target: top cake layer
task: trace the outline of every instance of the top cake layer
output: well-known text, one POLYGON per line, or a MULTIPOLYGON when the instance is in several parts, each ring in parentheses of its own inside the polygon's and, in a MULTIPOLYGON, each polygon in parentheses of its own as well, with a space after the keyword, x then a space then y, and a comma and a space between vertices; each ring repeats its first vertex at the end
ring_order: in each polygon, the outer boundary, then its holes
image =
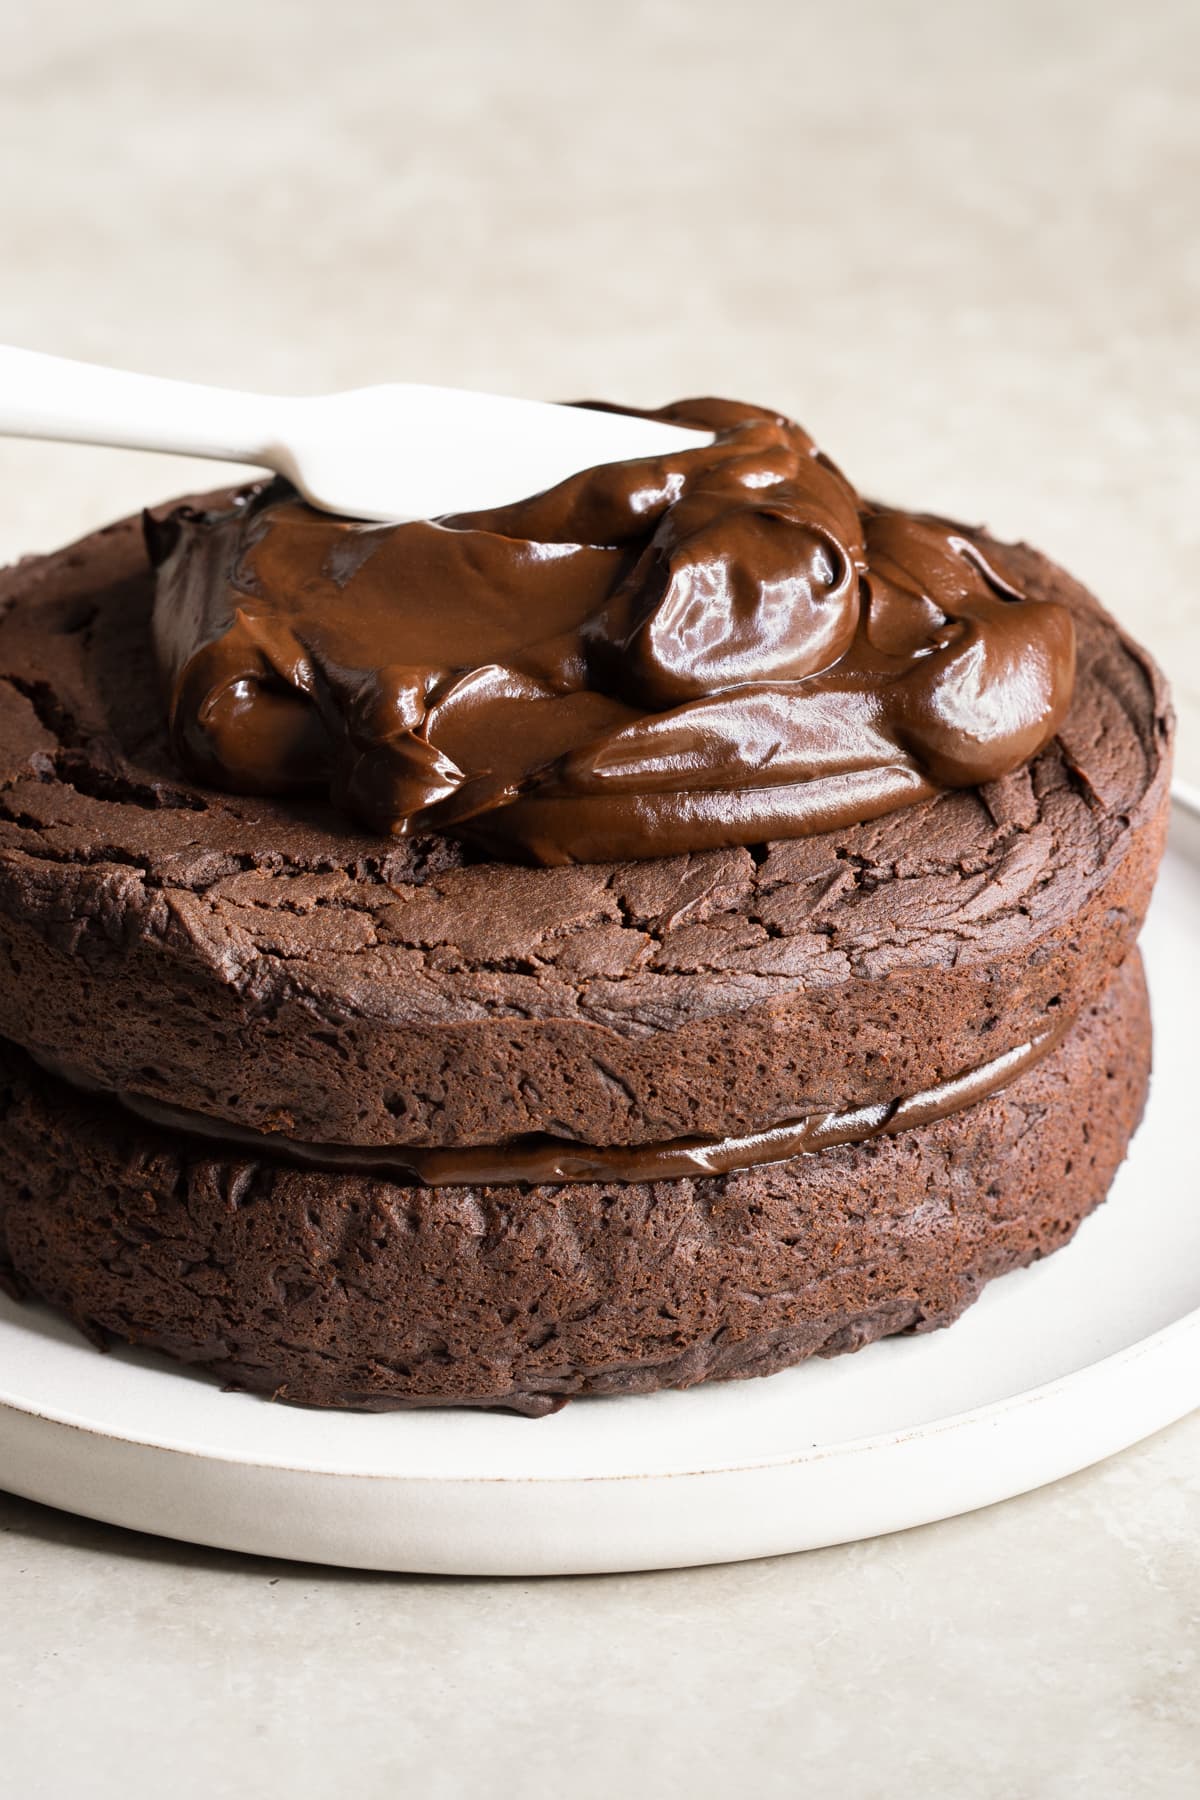
POLYGON ((1002 564, 1021 593, 1069 612, 1079 651, 1074 700, 1054 739, 1026 766, 984 787, 938 792, 900 812, 787 842, 610 864, 533 868, 493 862, 441 835, 396 841, 360 831, 322 801, 231 795, 181 775, 171 749, 151 632, 153 580, 137 523, 129 520, 52 557, 31 559, 0 576, 0 1033, 101 1085, 265 1131, 334 1144, 490 1145, 539 1130, 594 1145, 639 1144, 694 1132, 743 1134, 809 1113, 871 1104, 928 1089, 1038 1036, 1056 1012, 1070 1017, 1095 997, 1137 933, 1165 832, 1171 718, 1160 674, 1080 587, 1034 552, 961 531, 983 565, 1002 564))
POLYGON ((155 631, 169 690, 174 748, 193 775, 239 792, 328 792, 342 809, 387 836, 449 830, 502 853, 546 864, 650 857, 789 838, 865 821, 949 788, 992 782, 1026 762, 1052 738, 1071 701, 1075 644, 1070 608, 1025 590, 1001 551, 947 521, 867 503, 799 426, 773 413, 728 401, 691 400, 657 415, 714 432, 701 448, 588 470, 547 492, 496 511, 384 527, 321 515, 279 482, 216 516, 184 508, 148 532, 159 570, 155 631))

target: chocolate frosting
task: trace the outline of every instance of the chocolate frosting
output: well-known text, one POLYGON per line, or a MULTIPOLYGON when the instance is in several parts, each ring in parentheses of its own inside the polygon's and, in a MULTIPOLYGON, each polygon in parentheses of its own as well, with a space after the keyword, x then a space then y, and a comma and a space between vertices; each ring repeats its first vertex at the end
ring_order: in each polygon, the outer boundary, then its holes
POLYGON ((158 578, 154 626, 177 756, 199 778, 242 792, 328 791, 338 806, 383 834, 453 831, 498 852, 548 863, 636 858, 805 835, 870 819, 946 788, 992 782, 1032 757, 1054 734, 1071 700, 1075 628, 1067 608, 1025 597, 995 556, 950 522, 866 503, 798 425, 760 408, 712 399, 682 402, 651 415, 713 431, 712 443, 683 453, 590 469, 542 495, 493 511, 383 527, 318 514, 276 480, 215 514, 182 508, 147 529, 158 578))
POLYGON ((329 1171, 354 1171, 409 1185, 551 1185, 580 1182, 642 1182, 721 1175, 843 1145, 858 1144, 926 1125, 973 1105, 998 1092, 1050 1053, 1064 1037, 1071 1021, 1065 1016, 1030 1039, 974 1068, 903 1098, 801 1116, 743 1135, 693 1136, 640 1144, 593 1146, 543 1133, 528 1134, 501 1144, 450 1148, 312 1143, 241 1126, 127 1090, 109 1094, 83 1071, 59 1058, 33 1050, 34 1060, 48 1072, 84 1091, 107 1094, 130 1112, 164 1129, 219 1141, 228 1155, 246 1149, 329 1171))

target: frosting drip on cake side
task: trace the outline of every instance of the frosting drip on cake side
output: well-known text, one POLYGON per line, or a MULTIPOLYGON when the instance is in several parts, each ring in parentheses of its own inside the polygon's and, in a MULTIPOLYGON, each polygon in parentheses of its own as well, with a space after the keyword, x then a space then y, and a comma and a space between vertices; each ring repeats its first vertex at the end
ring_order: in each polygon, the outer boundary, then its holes
POLYGON ((177 756, 199 778, 240 792, 328 792, 339 807, 384 835, 452 831, 499 853, 547 863, 635 858, 799 836, 867 820, 947 788, 991 782, 1029 759, 1053 737, 1072 698, 1075 626, 1066 607, 1025 597, 995 556, 950 522, 866 503, 798 425, 760 408, 696 399, 649 414, 714 431, 714 442, 697 450, 588 470, 550 491, 499 510, 390 527, 322 516, 276 481, 220 514, 182 508, 147 529, 158 578, 154 626, 177 756))

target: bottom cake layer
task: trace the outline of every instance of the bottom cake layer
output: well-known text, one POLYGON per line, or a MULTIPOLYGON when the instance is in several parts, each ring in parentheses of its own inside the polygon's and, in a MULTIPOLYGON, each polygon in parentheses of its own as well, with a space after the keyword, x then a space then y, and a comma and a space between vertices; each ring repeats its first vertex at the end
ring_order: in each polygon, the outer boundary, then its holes
POLYGON ((360 1172, 308 1169, 157 1128, 36 1069, 19 1051, 0 1045, 0 1279, 58 1305, 87 1333, 153 1347, 252 1389, 301 1404, 362 1409, 475 1404, 543 1414, 573 1395, 631 1393, 769 1373, 812 1355, 846 1352, 893 1332, 935 1329, 956 1319, 988 1280, 1060 1248, 1106 1193, 1142 1112, 1150 1066, 1150 1020, 1141 961, 1135 952, 1052 1052, 995 1095, 925 1126, 722 1175, 655 1182, 423 1188, 360 1172))

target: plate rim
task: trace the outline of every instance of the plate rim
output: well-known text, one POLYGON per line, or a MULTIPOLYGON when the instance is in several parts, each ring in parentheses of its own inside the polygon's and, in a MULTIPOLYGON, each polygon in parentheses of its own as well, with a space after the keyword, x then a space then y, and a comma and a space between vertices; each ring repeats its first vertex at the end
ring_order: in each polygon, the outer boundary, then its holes
MULTIPOLYGON (((497 1474, 438 1473, 419 1470, 389 1471, 355 1468, 324 1468, 217 1448, 197 1448, 113 1430, 65 1414, 20 1402, 0 1392, 0 1407, 38 1423, 159 1455, 184 1457, 282 1476, 391 1483, 421 1483, 506 1486, 623 1483, 630 1481, 670 1481, 789 1468, 893 1448, 908 1440, 930 1438, 998 1419, 1003 1415, 1056 1400, 1064 1389, 1088 1377, 1098 1379, 1122 1366, 1171 1350, 1173 1338, 1200 1332, 1200 1306, 1136 1342, 1050 1380, 986 1403, 916 1424, 748 1460, 628 1473, 532 1472, 497 1474)), ((1200 1398, 1177 1417, 1200 1406, 1200 1398)))

